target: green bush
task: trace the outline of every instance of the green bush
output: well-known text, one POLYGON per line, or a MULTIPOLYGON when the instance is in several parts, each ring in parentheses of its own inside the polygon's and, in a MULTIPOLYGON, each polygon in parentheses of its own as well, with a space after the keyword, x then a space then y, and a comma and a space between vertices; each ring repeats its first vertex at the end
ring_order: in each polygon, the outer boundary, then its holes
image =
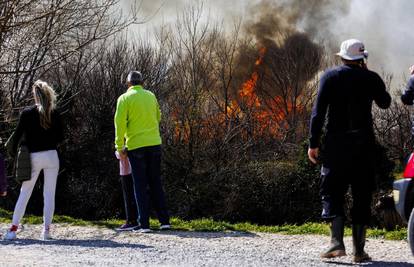
POLYGON ((204 217, 210 217, 220 220, 224 220, 233 222, 246 221, 263 224, 301 223, 318 219, 320 211, 319 196, 319 172, 315 167, 308 163, 305 153, 301 153, 300 159, 295 162, 272 160, 264 161, 254 160, 235 166, 231 169, 219 170, 215 172, 194 172, 188 175, 192 177, 188 179, 180 179, 179 167, 166 171, 166 188, 175 190, 166 190, 169 198, 170 208, 174 214, 189 219, 204 217))
POLYGON ((226 199, 227 209, 223 215, 238 221, 254 221, 255 223, 266 224, 301 223, 311 220, 315 220, 320 212, 319 205, 319 198, 318 194, 319 188, 317 176, 312 176, 305 172, 299 164, 284 162, 252 162, 246 166, 241 174, 239 180, 233 181, 232 186, 234 190, 226 199))

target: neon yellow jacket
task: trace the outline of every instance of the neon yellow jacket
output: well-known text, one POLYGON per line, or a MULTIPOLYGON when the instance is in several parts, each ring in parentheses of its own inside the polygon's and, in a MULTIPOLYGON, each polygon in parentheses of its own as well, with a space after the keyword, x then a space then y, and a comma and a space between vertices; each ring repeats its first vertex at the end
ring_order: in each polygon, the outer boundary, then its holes
POLYGON ((115 146, 118 151, 122 150, 124 146, 129 150, 131 150, 143 147, 159 145, 161 144, 161 139, 159 129, 159 123, 161 118, 161 114, 157 100, 154 94, 140 86, 132 86, 127 91, 118 98, 116 111, 114 119, 115 127, 115 146))

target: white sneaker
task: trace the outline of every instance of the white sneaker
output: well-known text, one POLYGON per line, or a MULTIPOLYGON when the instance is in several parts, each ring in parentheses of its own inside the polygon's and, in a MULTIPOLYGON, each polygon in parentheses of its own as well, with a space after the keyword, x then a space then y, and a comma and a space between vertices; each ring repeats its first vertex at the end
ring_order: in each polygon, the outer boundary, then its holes
POLYGON ((43 230, 41 234, 40 239, 44 241, 51 240, 51 237, 49 231, 43 230))
POLYGON ((49 228, 44 228, 42 231, 40 238, 41 240, 45 241, 50 240, 52 239, 50 233, 49 228))
POLYGON ((150 229, 145 228, 141 228, 137 230, 134 230, 134 232, 141 233, 150 233, 153 231, 150 229))
POLYGON ((160 230, 170 230, 171 229, 171 225, 167 224, 166 225, 162 225, 160 226, 160 230))
POLYGON ((15 240, 16 238, 16 231, 11 231, 9 229, 4 237, 4 240, 15 240))

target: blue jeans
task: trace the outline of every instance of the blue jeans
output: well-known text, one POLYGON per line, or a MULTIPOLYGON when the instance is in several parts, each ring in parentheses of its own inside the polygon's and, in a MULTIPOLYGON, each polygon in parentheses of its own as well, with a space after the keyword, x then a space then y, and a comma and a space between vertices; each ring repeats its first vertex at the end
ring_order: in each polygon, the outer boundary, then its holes
POLYGON ((136 199, 139 212, 139 221, 142 228, 149 228, 150 199, 152 201, 159 220, 162 225, 169 224, 169 217, 166 206, 164 192, 162 187, 160 174, 161 160, 161 146, 150 146, 128 151, 128 155, 131 165, 136 199))

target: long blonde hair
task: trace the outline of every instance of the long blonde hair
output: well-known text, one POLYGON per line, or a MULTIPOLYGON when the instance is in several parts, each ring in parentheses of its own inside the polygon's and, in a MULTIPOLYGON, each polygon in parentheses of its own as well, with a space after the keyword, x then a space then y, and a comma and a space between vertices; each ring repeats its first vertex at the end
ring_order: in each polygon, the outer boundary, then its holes
POLYGON ((38 111, 40 115, 40 124, 44 129, 48 129, 51 127, 52 121, 51 115, 56 106, 56 96, 55 92, 45 81, 37 80, 33 86, 33 93, 35 101, 38 111))

